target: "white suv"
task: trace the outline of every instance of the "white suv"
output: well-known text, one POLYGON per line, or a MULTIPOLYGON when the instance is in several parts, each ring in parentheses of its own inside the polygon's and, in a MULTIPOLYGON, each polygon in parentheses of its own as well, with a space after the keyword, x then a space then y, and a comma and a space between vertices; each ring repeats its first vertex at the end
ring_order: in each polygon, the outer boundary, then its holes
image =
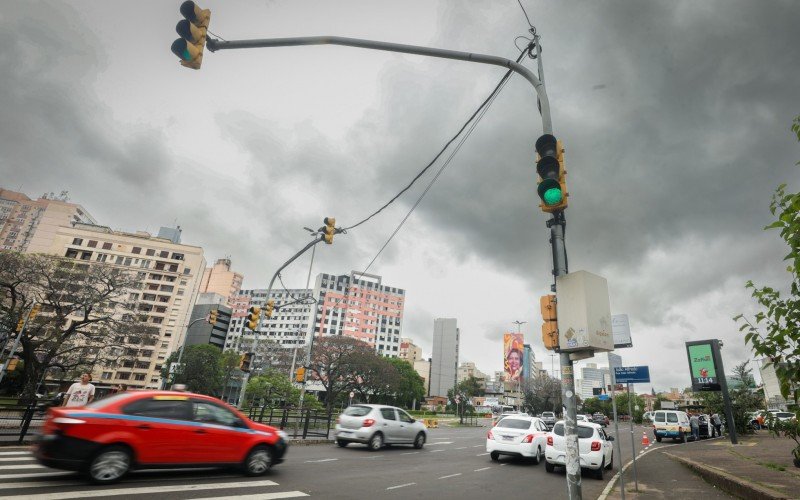
MULTIPOLYGON (((595 478, 603 479, 604 469, 613 469, 613 449, 612 444, 613 436, 608 436, 600 425, 588 422, 578 421, 577 427, 580 461, 581 468, 592 470, 595 478)), ((552 431, 547 435, 546 458, 545 468, 547 472, 553 472, 556 465, 565 466, 566 458, 565 425, 563 420, 556 423, 552 431)))

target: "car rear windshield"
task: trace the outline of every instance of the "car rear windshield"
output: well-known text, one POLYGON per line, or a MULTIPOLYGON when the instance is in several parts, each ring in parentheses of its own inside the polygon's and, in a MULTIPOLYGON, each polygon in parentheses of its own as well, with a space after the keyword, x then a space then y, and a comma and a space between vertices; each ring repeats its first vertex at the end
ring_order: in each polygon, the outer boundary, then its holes
POLYGON ((344 415, 351 416, 359 417, 367 415, 371 412, 372 408, 365 406, 351 406, 344 411, 344 415))
MULTIPOLYGON (((590 427, 582 426, 578 426, 577 429, 579 438, 582 439, 592 438, 594 434, 594 429, 590 427)), ((564 423, 559 423, 554 426, 553 431, 556 435, 564 436, 564 423)))
POLYGON ((668 413, 666 414, 667 418, 667 422, 672 423, 677 423, 678 421, 678 415, 673 413, 668 413))
POLYGON ((498 422, 497 427, 509 428, 514 429, 528 429, 532 423, 527 420, 523 420, 515 418, 508 417, 503 419, 498 422))
POLYGON ((552 412, 543 412, 542 415, 542 417, 554 417, 554 413, 552 412))

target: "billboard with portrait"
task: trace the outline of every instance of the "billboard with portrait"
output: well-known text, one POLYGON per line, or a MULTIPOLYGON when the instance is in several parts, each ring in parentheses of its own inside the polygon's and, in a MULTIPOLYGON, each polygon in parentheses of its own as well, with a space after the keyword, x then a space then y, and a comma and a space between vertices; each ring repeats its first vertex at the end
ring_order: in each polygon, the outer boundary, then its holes
POLYGON ((524 339, 522 333, 504 333, 504 381, 518 381, 522 378, 523 372, 524 339))

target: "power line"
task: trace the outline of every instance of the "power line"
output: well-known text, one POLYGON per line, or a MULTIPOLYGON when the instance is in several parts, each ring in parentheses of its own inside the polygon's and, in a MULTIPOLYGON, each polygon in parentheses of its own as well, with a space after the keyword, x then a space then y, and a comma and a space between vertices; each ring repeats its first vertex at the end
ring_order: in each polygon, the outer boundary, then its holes
POLYGON ((520 8, 521 8, 530 27, 530 28, 534 28, 523 5, 522 6, 521 0, 517 0, 519 4, 520 8))

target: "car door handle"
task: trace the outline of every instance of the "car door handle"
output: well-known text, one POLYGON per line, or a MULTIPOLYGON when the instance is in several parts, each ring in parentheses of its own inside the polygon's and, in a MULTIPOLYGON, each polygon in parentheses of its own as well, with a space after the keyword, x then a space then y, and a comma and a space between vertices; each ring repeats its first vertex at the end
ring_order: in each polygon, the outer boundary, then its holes
POLYGON ((196 432, 194 433, 199 434, 204 434, 207 432, 203 429, 198 429, 194 431, 196 432))
POLYGON ((152 428, 150 425, 144 424, 140 424, 142 425, 138 425, 137 428, 143 430, 148 430, 152 428))

